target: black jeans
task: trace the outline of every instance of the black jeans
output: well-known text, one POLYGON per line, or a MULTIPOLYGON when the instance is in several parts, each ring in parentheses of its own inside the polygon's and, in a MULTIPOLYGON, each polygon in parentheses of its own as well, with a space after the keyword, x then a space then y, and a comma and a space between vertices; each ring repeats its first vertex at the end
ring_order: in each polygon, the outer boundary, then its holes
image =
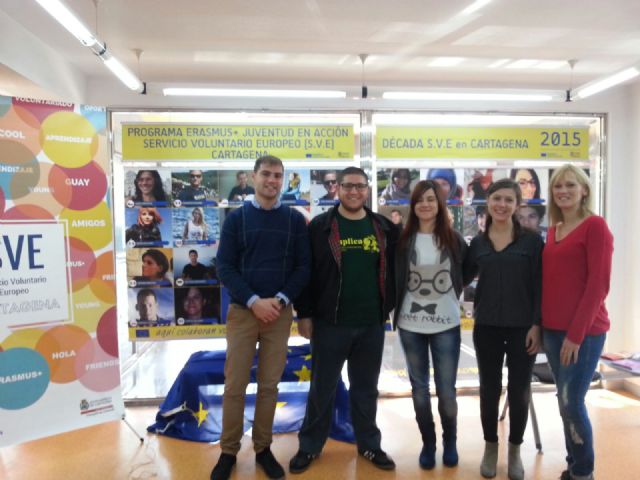
POLYGON ((530 398, 530 386, 532 371, 535 360, 535 355, 529 355, 526 351, 526 336, 530 327, 519 327, 515 328, 486 326, 475 324, 473 332, 473 338, 479 372, 480 386, 480 403, 481 419, 485 441, 492 442, 498 442, 497 428, 499 404, 502 387, 502 372, 505 354, 508 371, 508 381, 507 392, 509 404, 509 419, 510 423, 509 442, 518 445, 522 443, 528 417, 528 410, 530 398))
POLYGON ((375 450, 380 449, 381 435, 376 423, 378 391, 377 387, 382 359, 384 340, 384 329, 381 324, 365 327, 347 327, 314 321, 311 346, 312 350, 312 369, 311 382, 304 421, 299 433, 300 450, 315 454, 321 452, 329 434, 337 385, 345 360, 348 364, 350 410, 358 451, 375 450))

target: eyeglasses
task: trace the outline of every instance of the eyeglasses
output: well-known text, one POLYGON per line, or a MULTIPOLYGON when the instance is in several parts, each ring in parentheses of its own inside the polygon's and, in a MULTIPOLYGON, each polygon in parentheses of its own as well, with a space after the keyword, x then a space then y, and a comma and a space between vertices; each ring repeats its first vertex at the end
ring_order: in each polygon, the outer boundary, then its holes
POLYGON ((202 176, 202 174, 190 174, 190 177, 195 178, 201 178, 202 176))
POLYGON ((533 179, 529 180, 522 179, 517 182, 520 187, 527 187, 525 186, 535 187, 536 185, 535 181, 533 179))
POLYGON ((337 184, 337 180, 332 179, 330 180, 326 180, 322 183, 325 185, 333 185, 337 184))
POLYGON ((345 190, 350 191, 354 189, 355 189, 360 192, 361 192, 365 191, 368 187, 368 185, 364 183, 358 183, 356 184, 352 183, 341 183, 340 186, 345 190))
POLYGON ((415 271, 411 271, 409 275, 408 286, 408 291, 413 292, 419 290, 423 284, 431 284, 433 289, 440 294, 444 294, 451 290, 453 287, 451 276, 448 270, 440 270, 433 278, 427 279, 423 279, 419 272, 415 271))

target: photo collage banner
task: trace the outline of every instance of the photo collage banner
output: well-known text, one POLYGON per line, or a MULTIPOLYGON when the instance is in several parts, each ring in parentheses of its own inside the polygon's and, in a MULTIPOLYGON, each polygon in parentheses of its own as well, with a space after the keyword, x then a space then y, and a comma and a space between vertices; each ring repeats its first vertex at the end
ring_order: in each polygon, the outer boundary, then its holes
MULTIPOLYGON (((217 277, 215 260, 223 223, 228 213, 253 198, 252 171, 239 170, 179 169, 138 169, 126 168, 124 172, 125 184, 125 236, 128 291, 129 332, 131 340, 141 340, 224 336, 229 296, 217 277)), ((281 202, 299 210, 308 221, 314 216, 332 207, 337 201, 337 170, 289 168, 285 167, 285 179, 280 197, 281 202)))
MULTIPOLYGON (((229 297, 216 275, 215 260, 221 228, 227 213, 252 197, 251 172, 232 169, 234 159, 253 160, 262 154, 273 154, 284 159, 286 172, 280 201, 299 209, 309 220, 337 202, 337 169, 315 169, 314 159, 352 159, 356 150, 353 128, 344 126, 155 124, 131 123, 122 126, 122 148, 123 162, 219 159, 228 160, 229 168, 197 170, 161 168, 154 170, 125 169, 126 241, 130 340, 139 340, 223 336, 229 297), (288 168, 287 159, 308 159, 309 168, 288 168)), ((420 179, 433 179, 446 191, 451 220, 467 241, 484 229, 486 218, 486 190, 492 181, 506 177, 512 178, 521 186, 524 203, 517 212, 521 222, 545 236, 547 227, 546 200, 550 168, 472 168, 463 166, 479 159, 535 159, 584 161, 589 158, 589 132, 587 128, 439 127, 381 125, 376 127, 375 140, 376 167, 370 180, 377 192, 373 208, 396 223, 406 222, 412 189, 420 179), (404 159, 421 160, 425 164, 441 158, 454 158, 461 168, 394 168, 404 159)), ((472 290, 468 290, 465 299, 472 301, 472 290)))
MULTIPOLYGON (((254 197, 252 170, 231 169, 234 160, 230 160, 228 169, 194 168, 193 163, 182 168, 141 169, 124 167, 125 238, 128 290, 128 318, 129 338, 134 341, 210 337, 223 337, 226 331, 225 320, 229 302, 229 294, 217 278, 215 260, 222 226, 228 213, 254 197)), ((314 159, 328 158, 333 160, 353 158, 355 150, 355 139, 352 126, 321 125, 229 126, 125 124, 123 128, 123 160, 156 160, 218 158, 221 153, 217 148, 226 149, 224 156, 231 159, 251 159, 266 153, 278 156, 285 162, 284 180, 280 198, 281 202, 299 210, 307 220, 333 206, 337 200, 337 169, 326 168, 322 169, 289 167, 287 159, 308 159, 312 168, 314 159), (273 149, 262 151, 254 149, 267 146, 273 149)))

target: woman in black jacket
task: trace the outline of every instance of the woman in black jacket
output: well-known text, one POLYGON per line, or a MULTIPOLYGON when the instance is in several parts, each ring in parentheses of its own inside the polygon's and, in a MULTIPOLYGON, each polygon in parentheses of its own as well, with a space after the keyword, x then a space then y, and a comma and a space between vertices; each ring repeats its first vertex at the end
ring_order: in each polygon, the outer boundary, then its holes
POLYGON ((510 480, 525 479, 519 451, 527 421, 530 395, 530 380, 535 357, 540 345, 541 277, 541 257, 543 242, 539 234, 521 227, 515 213, 522 200, 519 185, 513 180, 505 178, 492 182, 487 191, 487 211, 486 230, 472 239, 464 264, 464 279, 466 284, 478 274, 478 280, 474 300, 474 324, 473 338, 479 372, 480 386, 480 408, 485 444, 485 449, 480 469, 482 477, 491 478, 496 475, 498 444, 497 428, 499 401, 502 388, 502 372, 505 356, 509 372, 507 388, 510 424, 508 458, 508 476, 510 480))

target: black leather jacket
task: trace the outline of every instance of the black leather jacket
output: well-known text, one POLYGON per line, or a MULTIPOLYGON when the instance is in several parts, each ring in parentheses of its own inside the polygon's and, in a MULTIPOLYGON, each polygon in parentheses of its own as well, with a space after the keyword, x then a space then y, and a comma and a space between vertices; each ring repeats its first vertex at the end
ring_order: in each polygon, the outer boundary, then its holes
MULTIPOLYGON (((314 218, 309 225, 309 234, 312 256, 311 279, 309 284, 295 302, 295 307, 299 318, 312 318, 314 322, 320 320, 332 323, 337 323, 337 317, 340 293, 342 284, 340 240, 336 216, 337 206, 314 218)), ((374 213, 365 207, 366 213, 372 221, 380 250, 380 261, 378 271, 382 310, 382 318, 385 322, 394 307, 395 297, 394 267, 395 261, 395 254, 399 232, 398 227, 381 215, 374 213)))

